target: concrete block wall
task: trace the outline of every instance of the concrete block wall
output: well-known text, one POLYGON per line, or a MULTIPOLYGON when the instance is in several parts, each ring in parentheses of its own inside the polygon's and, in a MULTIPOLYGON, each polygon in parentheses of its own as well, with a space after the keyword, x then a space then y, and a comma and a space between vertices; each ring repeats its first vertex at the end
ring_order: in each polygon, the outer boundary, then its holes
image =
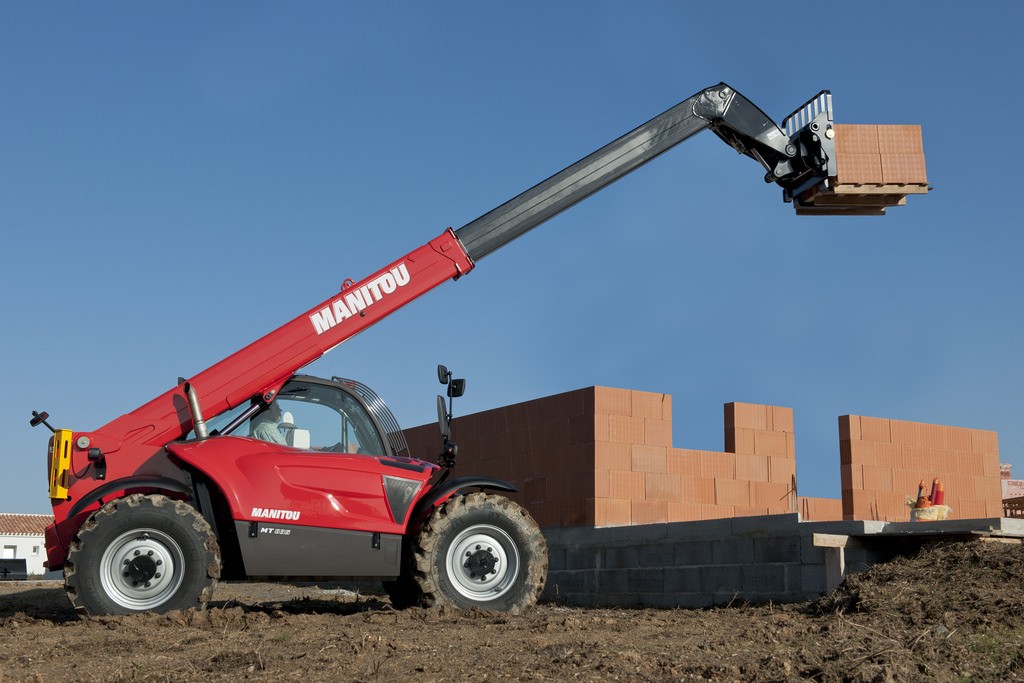
MULTIPOLYGON (((733 602, 797 602, 816 598, 826 591, 826 549, 813 545, 814 532, 845 532, 849 529, 826 524, 801 524, 797 514, 777 515, 648 525, 640 527, 566 528, 546 530, 549 547, 549 575, 544 597, 582 606, 632 606, 701 608, 733 602)), ((846 562, 852 572, 892 555, 887 550, 869 546, 858 546, 847 551, 846 562)))
POLYGON ((1002 500, 997 433, 990 431, 853 415, 839 417, 843 518, 849 520, 907 521, 909 514, 906 499, 915 497, 921 480, 929 491, 936 476, 945 484, 945 503, 953 509, 952 517, 958 519, 999 518, 1002 514, 1002 500))

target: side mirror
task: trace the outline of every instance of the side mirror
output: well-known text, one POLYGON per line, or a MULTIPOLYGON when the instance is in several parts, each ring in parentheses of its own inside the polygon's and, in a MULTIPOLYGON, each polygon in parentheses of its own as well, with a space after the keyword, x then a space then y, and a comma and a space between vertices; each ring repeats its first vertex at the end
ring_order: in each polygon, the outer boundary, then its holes
POLYGON ((439 381, 442 385, 447 385, 451 378, 451 374, 445 365, 439 364, 437 367, 437 373, 439 381))
POLYGON ((441 435, 446 441, 450 435, 450 427, 444 397, 437 395, 437 407, 438 423, 441 435))
POLYGON ((464 395, 466 384, 466 379, 451 379, 448 385, 447 394, 450 397, 460 397, 464 395))

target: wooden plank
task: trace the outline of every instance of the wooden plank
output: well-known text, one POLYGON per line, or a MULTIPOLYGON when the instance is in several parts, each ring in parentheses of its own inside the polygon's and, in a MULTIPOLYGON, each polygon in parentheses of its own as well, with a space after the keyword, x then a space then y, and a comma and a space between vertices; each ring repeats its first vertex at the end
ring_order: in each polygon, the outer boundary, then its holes
POLYGON ((841 195, 820 193, 809 200, 816 206, 890 206, 906 206, 906 195, 841 195))
POLYGON ((837 195, 878 195, 897 194, 901 195, 920 194, 927 194, 931 188, 927 185, 911 184, 881 184, 877 185, 855 184, 836 184, 831 188, 831 192, 837 195))
POLYGON ((815 533, 812 536, 812 542, 815 547, 819 547, 842 548, 847 546, 850 541, 850 535, 815 533))

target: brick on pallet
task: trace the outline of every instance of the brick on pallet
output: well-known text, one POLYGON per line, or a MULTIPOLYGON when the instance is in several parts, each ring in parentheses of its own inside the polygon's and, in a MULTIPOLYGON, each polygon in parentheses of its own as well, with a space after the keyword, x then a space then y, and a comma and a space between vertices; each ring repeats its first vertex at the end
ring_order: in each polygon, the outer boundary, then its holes
POLYGON ((883 183, 883 170, 881 156, 877 154, 836 153, 836 183, 842 185, 878 185, 883 183))
POLYGON ((901 154, 924 155, 921 125, 898 125, 886 124, 876 126, 876 131, 878 150, 879 154, 901 154))
POLYGON ((879 154, 878 129, 877 124, 836 124, 834 128, 835 134, 835 144, 837 156, 845 154, 879 154))

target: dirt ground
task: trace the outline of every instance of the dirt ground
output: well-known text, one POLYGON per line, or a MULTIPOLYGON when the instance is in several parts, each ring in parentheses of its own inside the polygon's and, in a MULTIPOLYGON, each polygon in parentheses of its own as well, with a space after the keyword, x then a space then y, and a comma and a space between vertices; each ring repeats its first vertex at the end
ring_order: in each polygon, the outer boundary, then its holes
POLYGON ((440 609, 392 610, 385 597, 352 593, 335 586, 294 586, 262 583, 220 584, 208 610, 124 617, 80 618, 73 613, 60 584, 53 582, 0 582, 0 681, 17 680, 394 680, 760 680, 891 681, 930 680, 1024 680, 1024 546, 987 543, 935 545, 917 557, 874 567, 867 573, 851 576, 834 594, 812 603, 792 605, 734 605, 706 610, 582 609, 547 603, 520 615, 440 609))

